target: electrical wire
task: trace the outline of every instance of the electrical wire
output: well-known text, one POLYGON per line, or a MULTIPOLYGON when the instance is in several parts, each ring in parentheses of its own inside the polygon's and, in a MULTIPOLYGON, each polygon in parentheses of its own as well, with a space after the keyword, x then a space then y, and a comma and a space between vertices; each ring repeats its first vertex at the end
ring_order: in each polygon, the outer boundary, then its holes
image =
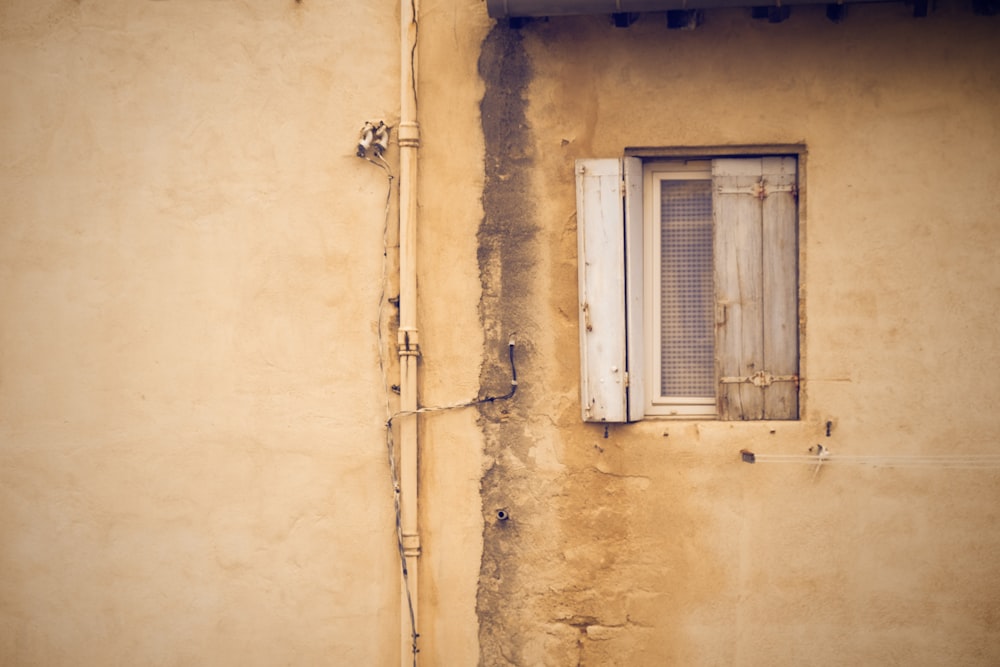
MULTIPOLYGON (((382 380, 384 401, 387 418, 390 422, 393 415, 389 399, 391 390, 386 365, 386 349, 384 331, 384 318, 388 277, 388 234, 391 205, 392 185, 394 178, 390 167, 380 154, 376 154, 375 159, 362 155, 364 159, 383 170, 387 177, 387 188, 385 202, 382 239, 383 245, 383 257, 377 315, 377 338, 379 367, 382 380)), ((400 562, 403 584, 407 600, 414 667, 417 663, 416 656, 419 651, 418 644, 419 633, 417 631, 415 614, 406 561, 402 527, 402 520, 400 500, 401 488, 396 461, 396 451, 392 428, 387 421, 386 436, 386 448, 390 478, 393 494, 393 500, 396 541, 400 562)))
POLYGON ((391 427, 393 421, 398 417, 472 407, 501 400, 507 400, 514 397, 518 385, 514 351, 515 345, 513 338, 508 341, 508 352, 511 375, 510 391, 502 395, 488 396, 458 403, 446 405, 421 407, 415 410, 399 411, 391 415, 386 425, 391 427))

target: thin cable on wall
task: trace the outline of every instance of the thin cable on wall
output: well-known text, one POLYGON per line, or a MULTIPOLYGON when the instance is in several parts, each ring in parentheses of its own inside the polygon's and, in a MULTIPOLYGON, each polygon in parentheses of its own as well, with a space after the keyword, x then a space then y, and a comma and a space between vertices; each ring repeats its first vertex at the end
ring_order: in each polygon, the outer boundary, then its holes
POLYGON ((510 336, 508 343, 508 353, 511 375, 510 390, 503 395, 489 396, 447 405, 421 407, 415 410, 405 411, 399 411, 391 415, 387 422, 387 426, 391 427, 393 420, 399 417, 410 415, 444 411, 471 407, 501 400, 507 400, 514 397, 518 385, 514 352, 515 344, 514 337, 510 336))
MULTIPOLYGON (((389 129, 381 120, 378 125, 368 122, 362 127, 358 146, 357 155, 385 171, 387 181, 382 236, 383 252, 381 276, 377 315, 377 336, 379 368, 382 380, 386 418, 391 420, 393 414, 389 400, 391 389, 389 384, 383 331, 388 277, 388 235, 391 204, 392 186, 394 178, 390 167, 382 155, 388 143, 389 129), (372 148, 373 158, 366 154, 372 148)), ((416 621, 405 553, 402 526, 402 517, 400 501, 401 489, 397 467, 395 445, 392 429, 386 428, 386 448, 393 498, 396 543, 401 566, 402 579, 408 607, 413 660, 416 666, 416 655, 419 651, 416 621)))
POLYGON ((742 462, 753 464, 762 463, 773 464, 801 464, 817 466, 838 465, 846 465, 900 468, 984 469, 1000 469, 1000 454, 961 454, 939 455, 863 455, 835 454, 821 444, 809 448, 809 454, 758 454, 745 449, 740 451, 742 462))

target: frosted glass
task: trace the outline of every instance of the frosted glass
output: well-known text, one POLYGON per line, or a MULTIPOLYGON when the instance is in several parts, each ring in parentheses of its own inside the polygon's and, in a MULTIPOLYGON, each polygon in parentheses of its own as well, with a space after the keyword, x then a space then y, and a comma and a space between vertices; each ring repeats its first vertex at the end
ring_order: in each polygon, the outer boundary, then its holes
POLYGON ((714 360, 714 312, 712 194, 710 180, 661 180, 660 184, 661 270, 660 326, 661 334, 661 395, 671 397, 715 397, 714 360))

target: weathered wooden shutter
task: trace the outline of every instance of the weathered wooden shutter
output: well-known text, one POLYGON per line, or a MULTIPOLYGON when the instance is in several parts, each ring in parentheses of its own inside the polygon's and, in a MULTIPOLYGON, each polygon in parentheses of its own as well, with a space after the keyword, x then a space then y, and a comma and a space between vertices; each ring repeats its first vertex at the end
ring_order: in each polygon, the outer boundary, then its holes
POLYGON ((644 405, 641 356, 642 308, 642 162, 636 158, 580 160, 576 162, 582 413, 584 421, 626 422, 642 419, 644 405))
POLYGON ((763 419, 796 419, 798 415, 798 345, 796 161, 794 157, 743 158, 713 160, 713 214, 715 230, 716 331, 717 372, 719 377, 718 412, 720 419, 740 420, 763 419))

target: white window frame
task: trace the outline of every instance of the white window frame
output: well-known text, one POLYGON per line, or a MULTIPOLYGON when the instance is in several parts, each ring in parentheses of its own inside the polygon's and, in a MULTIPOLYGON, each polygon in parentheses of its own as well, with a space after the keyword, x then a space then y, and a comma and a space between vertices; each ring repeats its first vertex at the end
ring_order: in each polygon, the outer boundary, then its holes
POLYGON ((690 180, 711 182, 711 161, 702 159, 689 160, 649 161, 643 163, 643 277, 645 300, 643 311, 643 345, 646 361, 645 376, 648 380, 645 389, 646 403, 644 413, 648 416, 713 419, 717 416, 717 397, 664 396, 661 391, 662 348, 660 327, 661 313, 662 264, 660 254, 662 226, 660 219, 661 201, 660 183, 665 180, 670 181, 690 180))
POLYGON ((804 151, 762 148, 743 152, 640 152, 624 158, 578 160, 576 164, 580 291, 581 392, 583 421, 634 422, 649 416, 660 418, 745 420, 800 419, 799 381, 801 340, 798 242, 801 208, 799 197, 804 151), (656 314, 661 277, 655 260, 660 223, 657 204, 660 188, 653 185, 665 178, 705 178, 704 165, 711 164, 715 314, 715 406, 708 399, 660 396, 660 338, 656 314))

